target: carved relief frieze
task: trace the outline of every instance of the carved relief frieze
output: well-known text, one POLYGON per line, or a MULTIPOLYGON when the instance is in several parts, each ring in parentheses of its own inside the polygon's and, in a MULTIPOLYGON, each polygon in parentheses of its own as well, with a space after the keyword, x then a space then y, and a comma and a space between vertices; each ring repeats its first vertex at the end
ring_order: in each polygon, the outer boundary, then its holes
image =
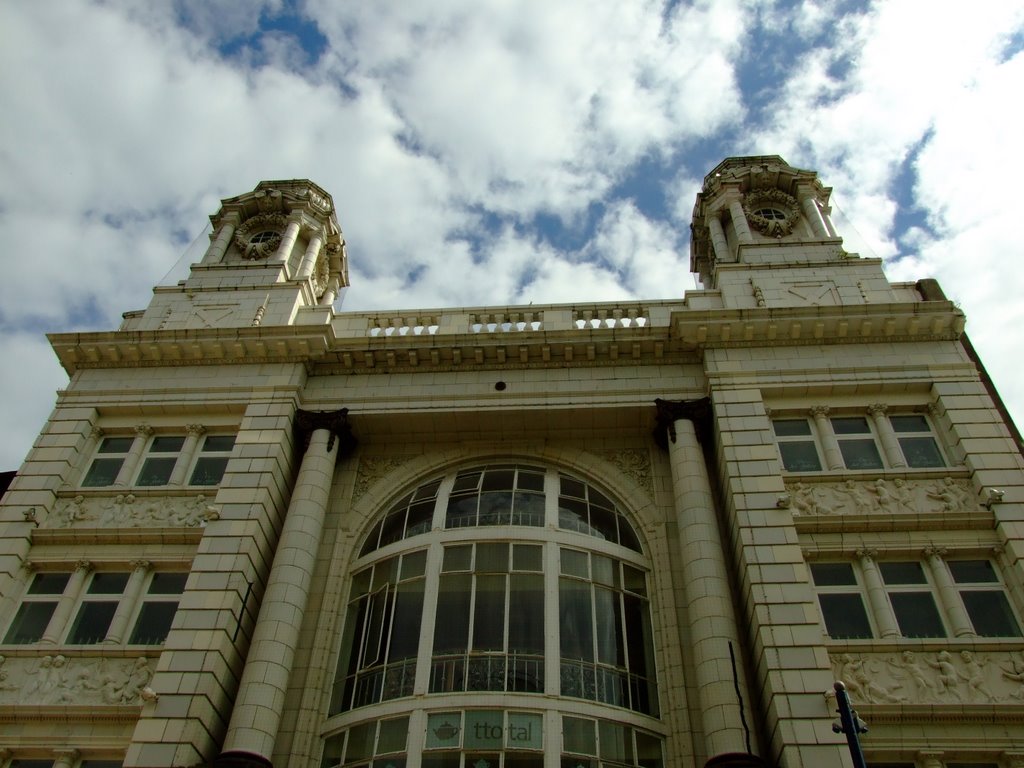
POLYGON ((900 652, 865 654, 842 653, 832 654, 830 659, 836 678, 844 682, 853 702, 863 704, 971 704, 1010 703, 1024 701, 1024 652, 1016 651, 981 652, 970 650, 929 652, 905 650, 900 652))
POLYGON ((90 528, 101 527, 126 528, 149 527, 196 527, 218 517, 216 508, 211 505, 212 497, 203 495, 163 497, 140 497, 133 494, 120 494, 109 497, 89 497, 78 495, 72 498, 62 498, 57 501, 52 514, 47 517, 42 528, 90 528))
POLYGON ((0 704, 63 705, 138 705, 153 673, 150 660, 143 656, 134 659, 114 658, 69 658, 58 654, 27 658, 6 658, 0 655, 0 704))
POLYGON ((353 503, 362 497, 375 482, 410 460, 412 456, 390 456, 388 457, 364 457, 360 458, 353 494, 353 503))
POLYGON ((645 451, 641 451, 628 449, 620 451, 611 451, 603 453, 603 457, 632 479, 641 487, 648 491, 653 493, 653 485, 651 473, 650 455, 645 451))
POLYGON ((969 481, 947 477, 942 479, 910 480, 901 478, 864 480, 847 480, 839 482, 814 483, 797 481, 786 484, 794 516, 812 516, 846 514, 929 514, 945 512, 976 512, 982 509, 972 490, 969 481))

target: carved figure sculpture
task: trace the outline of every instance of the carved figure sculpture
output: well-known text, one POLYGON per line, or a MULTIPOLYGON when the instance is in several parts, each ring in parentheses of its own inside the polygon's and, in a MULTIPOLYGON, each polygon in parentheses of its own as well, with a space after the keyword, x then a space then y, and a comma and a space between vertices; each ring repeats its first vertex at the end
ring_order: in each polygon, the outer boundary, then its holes
POLYGON ((916 686, 919 695, 925 692, 930 694, 934 693, 934 687, 932 682, 928 678, 924 670, 920 665, 914 653, 910 650, 906 650, 901 653, 902 662, 899 666, 903 672, 913 680, 916 686))
POLYGON ((896 495, 884 479, 878 478, 873 485, 869 487, 870 492, 875 496, 875 502, 882 512, 890 514, 895 514, 899 512, 901 505, 896 495))
POLYGON ((830 507, 824 504, 817 498, 816 489, 807 485, 802 482, 798 482, 792 485, 792 501, 796 514, 807 515, 824 515, 833 514, 834 510, 830 507))
MULTIPOLYGON (((867 667, 867 662, 862 659, 855 659, 849 654, 844 654, 841 658, 843 663, 842 673, 845 683, 854 693, 858 693, 870 703, 897 703, 907 701, 906 697, 894 693, 888 688, 877 681, 878 675, 873 674, 867 667)), ((891 689, 902 687, 900 683, 893 683, 891 689)))
POLYGON ((906 512, 910 512, 915 511, 915 506, 912 491, 907 485, 905 480, 901 478, 895 478, 893 481, 893 494, 896 499, 899 508, 906 512))
POLYGON ((984 668, 974 658, 971 652, 967 650, 963 650, 960 654, 966 670, 966 674, 961 675, 968 685, 968 692, 972 697, 976 693, 990 701, 994 700, 994 696, 988 688, 984 679, 984 668))
POLYGON ((857 513, 866 514, 872 513, 875 508, 875 503, 873 498, 866 490, 853 480, 845 480, 843 491, 850 499, 857 513))
POLYGON ((1014 698, 1024 700, 1024 651, 1022 651, 1020 660, 1011 656, 1007 664, 1001 665, 1002 673, 1003 677, 1018 684, 1017 690, 1010 694, 1014 698))
POLYGON ((928 496, 941 502, 945 511, 959 511, 972 509, 967 496, 957 485, 953 479, 949 477, 944 477, 941 482, 934 487, 934 490, 927 490, 928 496))
POLYGON ((951 693, 958 701, 963 701, 958 689, 959 675, 951 660, 950 654, 946 651, 942 651, 938 653, 936 661, 926 660, 929 665, 938 671, 938 693, 951 693))

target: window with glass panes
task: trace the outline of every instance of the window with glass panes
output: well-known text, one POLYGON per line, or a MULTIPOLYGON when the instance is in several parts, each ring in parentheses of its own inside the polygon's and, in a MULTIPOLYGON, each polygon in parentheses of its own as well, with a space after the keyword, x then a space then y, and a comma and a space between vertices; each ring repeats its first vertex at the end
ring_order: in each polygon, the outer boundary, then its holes
POLYGON ((947 635, 931 586, 928 581, 922 563, 915 561, 881 561, 878 565, 901 634, 905 637, 922 638, 943 637, 947 635))
POLYGON ((852 563, 846 562, 812 562, 809 567, 818 596, 818 600, 827 633, 832 639, 850 639, 869 638, 873 636, 872 628, 862 595, 863 591, 852 563))
POLYGON ((164 642, 169 631, 189 574, 182 572, 156 572, 151 575, 136 618, 132 632, 128 640, 129 644, 159 645, 164 642))
POLYGON ((524 464, 495 464, 452 472, 424 483, 399 498, 368 531, 353 569, 330 712, 342 713, 409 696, 437 697, 471 695, 573 697, 656 716, 659 710, 645 557, 632 523, 606 492, 583 480, 553 469, 524 464))
MULTIPOLYGON (((222 478, 235 441, 235 435, 205 435, 193 455, 181 455, 187 441, 184 435, 161 435, 152 436, 146 444, 142 458, 132 477, 127 479, 127 484, 139 487, 158 487, 168 485, 179 462, 189 462, 191 466, 180 468, 189 486, 211 486, 219 484, 222 478)), ((106 487, 115 483, 136 438, 132 437, 106 437, 101 442, 94 458, 82 481, 82 487, 106 487)))
POLYGON ((1021 637, 1020 624, 1012 608, 997 571, 990 560, 961 560, 951 559, 946 562, 957 590, 976 633, 984 637, 1021 637))
POLYGON ((70 644, 94 644, 102 642, 105 638, 115 613, 121 601, 129 576, 128 572, 94 572, 90 578, 89 583, 65 641, 70 644))
POLYGON ((27 644, 37 642, 44 634, 71 576, 71 572, 41 572, 35 574, 4 638, 5 644, 27 644))

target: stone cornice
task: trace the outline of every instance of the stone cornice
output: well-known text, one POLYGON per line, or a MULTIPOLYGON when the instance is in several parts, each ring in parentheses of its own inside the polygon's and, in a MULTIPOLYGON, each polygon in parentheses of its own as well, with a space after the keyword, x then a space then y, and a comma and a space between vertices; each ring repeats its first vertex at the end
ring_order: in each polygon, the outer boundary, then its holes
POLYGON ((658 303, 645 308, 638 305, 590 305, 583 310, 569 306, 434 310, 404 318, 403 313, 339 314, 326 324, 318 315, 315 324, 252 327, 50 334, 49 340, 69 375, 79 369, 218 364, 302 363, 321 373, 367 373, 389 371, 498 369, 699 362, 705 348, 955 340, 962 334, 965 316, 948 301, 735 309, 692 309, 684 302, 658 303))

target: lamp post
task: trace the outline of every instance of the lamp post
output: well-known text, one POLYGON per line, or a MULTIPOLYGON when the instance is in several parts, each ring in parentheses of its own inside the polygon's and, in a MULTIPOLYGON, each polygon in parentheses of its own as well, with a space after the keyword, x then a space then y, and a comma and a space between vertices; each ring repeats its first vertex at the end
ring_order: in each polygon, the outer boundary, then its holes
POLYGON ((839 721, 833 723, 832 728, 835 733, 842 733, 846 735, 853 763, 855 768, 868 768, 859 742, 859 734, 866 733, 868 729, 865 723, 857 715, 856 711, 852 707, 845 685, 842 681, 837 681, 833 684, 838 705, 839 721))

